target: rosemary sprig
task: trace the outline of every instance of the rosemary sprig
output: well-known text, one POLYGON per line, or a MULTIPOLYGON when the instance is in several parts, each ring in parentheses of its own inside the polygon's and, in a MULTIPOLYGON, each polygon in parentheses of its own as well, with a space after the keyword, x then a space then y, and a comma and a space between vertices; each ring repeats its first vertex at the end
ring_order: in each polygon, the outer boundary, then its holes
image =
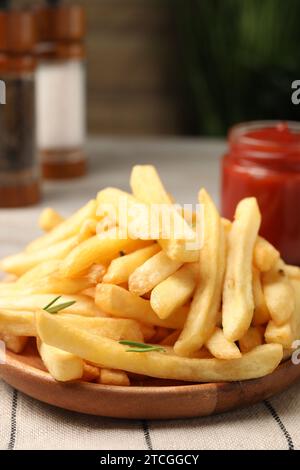
POLYGON ((56 314, 62 310, 63 310, 71 306, 77 302, 75 301, 71 301, 65 302, 57 305, 53 305, 61 298, 61 296, 57 296, 59 297, 54 298, 50 303, 43 308, 43 310, 47 311, 47 312, 52 314, 56 314))
POLYGON ((143 343, 126 340, 120 340, 119 342, 120 344, 130 346, 130 349, 127 349, 126 352, 146 352, 155 351, 162 352, 166 352, 166 351, 163 347, 154 345, 150 345, 143 343))

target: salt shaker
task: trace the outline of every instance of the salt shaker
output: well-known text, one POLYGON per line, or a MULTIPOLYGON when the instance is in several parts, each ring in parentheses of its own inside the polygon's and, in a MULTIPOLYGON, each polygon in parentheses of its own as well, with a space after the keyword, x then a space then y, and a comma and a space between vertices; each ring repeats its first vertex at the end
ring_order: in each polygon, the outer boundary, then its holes
POLYGON ((85 17, 82 6, 64 4, 58 1, 53 2, 49 1, 47 5, 37 9, 36 14, 39 37, 37 49, 38 62, 37 75, 37 141, 42 163, 44 177, 53 179, 77 177, 86 173, 86 159, 84 151, 85 133, 85 50, 84 46, 85 26, 85 17))
POLYGON ((0 107, 0 207, 14 207, 30 205, 36 203, 40 198, 39 165, 35 142, 35 75, 36 63, 34 52, 36 38, 35 29, 35 19, 31 11, 23 10, 4 9, 0 9, 0 76, 2 92, 5 96, 0 107))

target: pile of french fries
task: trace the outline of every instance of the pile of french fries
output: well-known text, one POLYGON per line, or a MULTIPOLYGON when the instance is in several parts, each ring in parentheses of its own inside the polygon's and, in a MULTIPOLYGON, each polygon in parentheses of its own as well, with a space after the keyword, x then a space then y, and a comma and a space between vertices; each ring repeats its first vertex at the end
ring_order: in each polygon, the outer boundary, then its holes
POLYGON ((199 226, 193 222, 197 214, 192 213, 189 221, 165 189, 154 167, 146 165, 133 167, 130 182, 132 194, 113 188, 106 188, 68 219, 64 219, 52 209, 45 209, 40 218, 40 226, 45 233, 28 245, 23 252, 3 259, 0 266, 7 276, 0 284, 0 337, 13 353, 22 353, 30 338, 35 338, 37 349, 45 367, 55 380, 65 382, 77 380, 97 382, 101 384, 129 386, 137 376, 196 382, 240 381, 264 376, 275 370, 282 360, 290 357, 293 342, 300 338, 300 269, 285 264, 277 250, 258 234, 261 222, 261 215, 255 198, 246 198, 238 204, 233 222, 221 218, 211 198, 204 189, 200 190, 198 199, 202 209, 201 229, 203 233, 202 247, 187 241, 196 238, 199 226), (156 236, 140 236, 140 229, 149 222, 140 213, 154 204, 168 206, 170 213, 168 221, 160 220, 156 236), (170 228, 177 220, 185 227, 184 235, 178 238, 170 228), (130 226, 127 236, 117 236, 128 221, 130 226), (120 201, 126 201, 126 209, 120 210, 120 201))

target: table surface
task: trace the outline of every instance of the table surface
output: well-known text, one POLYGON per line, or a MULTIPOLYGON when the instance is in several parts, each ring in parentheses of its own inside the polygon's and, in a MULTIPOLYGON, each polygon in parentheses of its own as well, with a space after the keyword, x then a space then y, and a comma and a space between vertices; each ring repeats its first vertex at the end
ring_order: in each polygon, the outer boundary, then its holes
MULTIPOLYGON (((162 422, 132 421, 90 417, 58 409, 38 402, 15 391, 0 381, 1 416, 0 435, 0 449, 149 449, 285 449, 300 448, 300 430, 298 423, 300 404, 300 386, 295 386, 279 396, 254 406, 218 416, 187 420, 162 422)), ((81 179, 64 182, 47 182, 44 186, 44 198, 40 205, 31 208, 0 210, 0 257, 19 251, 26 243, 39 234, 37 219, 42 207, 53 207, 66 216, 106 186, 114 186, 127 190, 132 165, 150 163, 156 166, 169 191, 181 203, 196 203, 197 193, 200 187, 204 186, 219 204, 219 176, 220 160, 225 148, 225 142, 218 140, 184 139, 128 139, 90 138, 87 147, 90 163, 89 175, 81 179)))

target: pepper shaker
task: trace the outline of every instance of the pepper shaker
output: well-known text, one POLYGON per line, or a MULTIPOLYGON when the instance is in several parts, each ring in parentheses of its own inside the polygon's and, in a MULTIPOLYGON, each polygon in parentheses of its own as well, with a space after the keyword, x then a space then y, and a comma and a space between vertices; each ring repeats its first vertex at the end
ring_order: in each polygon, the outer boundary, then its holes
POLYGON ((35 73, 36 63, 34 52, 36 38, 35 29, 35 18, 31 11, 23 10, 17 10, 9 9, 2 1, 2 8, 0 12, 0 78, 5 94, 5 103, 0 105, 0 207, 14 207, 30 205, 39 201, 40 195, 39 165, 35 142, 35 73))

